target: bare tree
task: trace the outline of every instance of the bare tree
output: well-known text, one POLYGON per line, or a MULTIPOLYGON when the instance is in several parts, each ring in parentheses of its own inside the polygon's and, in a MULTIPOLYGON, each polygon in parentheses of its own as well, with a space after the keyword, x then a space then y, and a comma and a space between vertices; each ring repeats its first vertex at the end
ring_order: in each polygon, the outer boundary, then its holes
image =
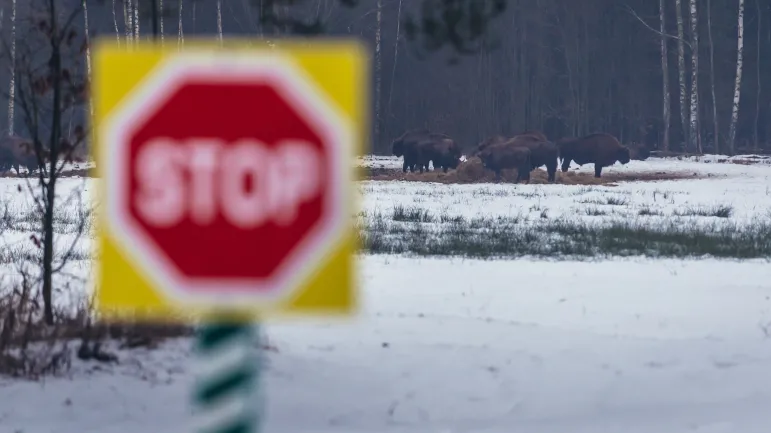
POLYGON ((762 80, 761 63, 761 46, 762 12, 760 0, 756 0, 757 25, 756 54, 756 76, 757 80, 756 84, 757 98, 756 96, 755 116, 753 124, 753 150, 757 153, 759 146, 759 134, 758 127, 761 110, 761 100, 762 88, 761 84, 762 80))
POLYGON ((221 4, 221 0, 217 0, 217 26, 218 38, 221 45, 223 42, 223 38, 222 17, 221 4))
POLYGON ((395 77, 398 60, 398 49, 400 41, 400 29, 402 9, 402 0, 399 0, 397 14, 396 29, 395 33, 394 48, 394 54, 391 78, 389 87, 388 108, 388 113, 392 113, 392 100, 395 81, 395 77))
POLYGON ((159 4, 158 8, 159 16, 160 38, 161 44, 163 47, 164 43, 164 15, 163 0, 159 0, 159 4))
POLYGON ((670 109, 671 105, 671 99, 669 81, 669 75, 668 56, 666 30, 666 15, 665 0, 659 0, 660 41, 661 51, 662 84, 663 102, 663 119, 664 125, 662 150, 669 151, 669 141, 671 117, 670 109))
POLYGON ((699 97, 698 83, 699 61, 699 42, 698 13, 697 0, 690 0, 690 9, 691 51, 691 86, 690 109, 690 123, 689 140, 690 148, 702 154, 700 135, 699 112, 699 97))
POLYGON ((712 27, 711 0, 707 0, 707 24, 709 44, 710 62, 710 83, 712 104, 713 136, 714 153, 718 154, 720 150, 719 121, 717 113, 717 104, 715 78, 714 53, 714 45, 712 27))
POLYGON ((738 121, 741 95, 741 89, 743 65, 744 25, 744 0, 738 0, 737 50, 736 71, 734 87, 734 92, 731 119, 729 131, 729 150, 731 154, 735 153, 736 130, 738 121))
POLYGON ((178 12, 179 16, 178 21, 178 48, 181 49, 184 42, 183 27, 183 0, 178 0, 178 12))
POLYGON ((375 102, 374 137, 375 143, 379 143, 381 130, 381 97, 382 75, 382 49, 381 45, 382 23, 382 0, 376 0, 376 19, 374 60, 375 98, 375 102))
POLYGON ((131 46, 133 43, 133 13, 132 0, 123 0, 123 7, 124 25, 126 41, 127 46, 131 46))
POLYGON ((20 109, 35 159, 37 171, 37 191, 29 184, 34 202, 41 214, 42 253, 42 289, 45 322, 50 325, 54 323, 53 304, 53 275, 60 271, 64 263, 54 266, 54 220, 57 198, 57 182, 65 165, 86 135, 82 126, 76 126, 72 135, 64 133, 67 124, 82 115, 80 109, 87 99, 87 78, 82 62, 87 46, 75 25, 78 16, 83 13, 82 3, 78 3, 72 10, 59 10, 58 0, 34 0, 29 4, 30 12, 28 31, 17 55, 15 102, 20 109))
POLYGON ((139 43, 140 35, 140 31, 139 8, 139 0, 133 0, 133 20, 132 22, 133 26, 134 38, 134 43, 137 44, 139 43))
POLYGON ((675 0, 676 9, 677 31, 678 55, 678 70, 679 88, 680 92, 679 96, 681 123, 682 132, 685 146, 689 143, 689 139, 688 105, 687 106, 688 93, 686 81, 685 54, 684 26, 681 0, 675 0))
POLYGON ((117 42, 120 47, 120 33, 117 20, 117 16, 115 6, 115 1, 117 0, 112 0, 112 7, 113 23, 116 35, 117 42))
POLYGON ((8 132, 9 136, 14 136, 15 114, 14 112, 15 108, 15 99, 16 57, 16 32, 17 10, 17 0, 12 0, 12 8, 11 27, 12 25, 10 51, 11 75, 9 87, 8 112, 8 132))

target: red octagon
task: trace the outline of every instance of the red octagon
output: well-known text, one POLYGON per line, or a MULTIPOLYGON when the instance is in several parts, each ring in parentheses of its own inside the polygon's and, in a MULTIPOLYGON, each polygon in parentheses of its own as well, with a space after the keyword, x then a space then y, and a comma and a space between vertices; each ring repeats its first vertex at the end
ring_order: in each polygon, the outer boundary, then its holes
MULTIPOLYGON (((120 172, 121 181, 114 184, 113 215, 119 215, 128 230, 123 234, 136 254, 165 281, 161 285, 186 296, 233 294, 237 292, 269 297, 292 288, 285 280, 298 277, 299 267, 307 267, 311 255, 321 259, 330 242, 341 222, 339 159, 341 149, 340 126, 328 123, 329 113, 319 113, 320 104, 301 106, 309 89, 297 89, 295 81, 288 80, 285 70, 267 68, 269 73, 257 78, 242 74, 236 77, 216 76, 228 73, 221 68, 208 74, 186 74, 173 80, 173 88, 150 90, 143 97, 156 99, 142 108, 136 104, 134 118, 126 120, 115 136, 117 148, 110 165, 120 172), (300 140, 316 149, 322 157, 319 192, 300 204, 298 215, 290 225, 284 226, 270 222, 251 229, 243 229, 232 224, 219 212, 208 225, 202 226, 187 216, 173 226, 160 228, 149 225, 137 208, 137 155, 151 140, 161 138, 183 142, 190 139, 220 139, 227 145, 245 139, 258 140, 270 148, 287 139, 300 140)), ((168 86, 173 73, 155 83, 168 86)), ((247 178, 244 183, 247 190, 253 188, 255 180, 247 178)), ((191 174, 188 168, 183 174, 186 184, 190 182, 191 174)))

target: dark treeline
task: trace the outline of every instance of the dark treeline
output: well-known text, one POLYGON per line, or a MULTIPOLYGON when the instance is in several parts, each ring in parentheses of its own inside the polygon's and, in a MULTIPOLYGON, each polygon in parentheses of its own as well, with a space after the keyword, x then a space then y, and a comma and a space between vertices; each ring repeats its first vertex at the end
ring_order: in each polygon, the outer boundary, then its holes
MULTIPOLYGON (((355 7, 344 7, 341 0, 305 0, 300 6, 274 6, 277 15, 319 18, 327 34, 358 36, 372 47, 375 76, 373 80, 373 144, 377 153, 388 153, 391 140, 407 129, 424 127, 449 134, 467 149, 492 134, 510 135, 537 128, 552 138, 602 131, 616 135, 623 142, 641 142, 653 149, 665 149, 664 102, 659 3, 664 5, 670 109, 669 150, 714 152, 716 142, 721 153, 730 153, 730 131, 736 76, 739 0, 694 0, 698 11, 698 85, 696 135, 690 134, 692 45, 690 0, 580 0, 506 0, 506 10, 486 29, 487 44, 473 54, 458 55, 448 47, 428 54, 419 44, 408 40, 408 14, 419 14, 422 2, 407 0, 360 0, 355 7), (681 116, 676 3, 682 6, 685 91, 685 125, 681 116)), ((743 24, 743 60, 741 94, 734 152, 771 151, 771 3, 766 0, 745 0, 743 24)), ((163 19, 164 41, 168 44, 178 44, 180 3, 184 37, 218 33, 217 0, 154 0, 166 9, 163 19)), ((271 37, 288 31, 273 25, 261 24, 258 0, 220 0, 223 35, 249 35, 271 37)), ((123 0, 87 0, 90 34, 115 38, 114 6, 120 39, 125 40, 123 0)), ((150 0, 139 0, 142 5, 139 34, 143 39, 151 37, 150 0)), ((12 0, 2 0, 2 30, 6 48, 10 39, 12 0)), ((22 38, 26 5, 37 0, 17 0, 17 35, 22 38)), ((7 105, 0 107, 0 122, 7 130, 7 105)), ((0 82, 9 83, 9 68, 0 68, 0 82)))

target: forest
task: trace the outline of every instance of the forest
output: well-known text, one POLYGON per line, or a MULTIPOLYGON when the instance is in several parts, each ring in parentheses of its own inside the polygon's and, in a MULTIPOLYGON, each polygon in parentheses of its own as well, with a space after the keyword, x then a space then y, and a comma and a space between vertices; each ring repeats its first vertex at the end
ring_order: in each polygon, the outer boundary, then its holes
MULTIPOLYGON (((185 38, 200 36, 221 37, 259 37, 277 41, 286 36, 314 37, 325 34, 359 38, 371 47, 373 71, 372 88, 372 146, 375 153, 389 153, 390 141, 407 129, 424 128, 448 134, 467 149, 492 134, 512 134, 536 128, 552 139, 598 132, 614 133, 623 143, 643 143, 653 150, 730 154, 771 151, 771 2, 760 0, 435 0, 59 0, 62 9, 83 9, 74 26, 87 30, 88 38, 111 37, 126 45, 158 35, 162 43, 184 45, 185 38), (456 35, 447 28, 464 23, 465 35, 456 35), (468 5, 487 3, 483 10, 468 5), (471 43, 458 43, 465 36, 471 43)), ((12 62, 34 28, 37 2, 45 6, 50 0, 1 0, 0 5, 3 45, 2 62, 12 62)), ((0 108, 1 129, 23 135, 24 126, 10 102, 0 108)), ((0 68, 0 79, 12 89, 16 66, 0 68)))

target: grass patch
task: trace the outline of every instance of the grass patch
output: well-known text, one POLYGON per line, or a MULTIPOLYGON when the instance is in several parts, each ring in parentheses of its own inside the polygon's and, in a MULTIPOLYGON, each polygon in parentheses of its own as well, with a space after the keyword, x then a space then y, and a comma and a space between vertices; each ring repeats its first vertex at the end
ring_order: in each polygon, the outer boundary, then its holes
POLYGON ((405 222, 414 222, 427 223, 434 222, 435 220, 434 216, 430 214, 427 210, 417 206, 407 207, 400 205, 398 205, 393 208, 392 218, 394 221, 405 222))
POLYGON ((358 232, 363 252, 373 254, 412 254, 422 256, 458 256, 478 258, 537 256, 555 258, 606 257, 612 256, 687 257, 712 256, 726 258, 771 258, 771 223, 760 219, 750 224, 739 225, 729 221, 717 221, 711 224, 701 224, 685 219, 671 219, 658 226, 647 225, 638 220, 619 219, 600 224, 571 220, 542 218, 528 219, 521 216, 510 216, 466 218, 458 216, 433 218, 438 224, 430 226, 420 223, 426 219, 424 215, 414 221, 399 222, 382 213, 372 213, 358 223, 358 232))
POLYGON ((605 198, 606 202, 607 205, 622 206, 627 205, 630 201, 624 197, 610 196, 605 198))
POLYGON ((688 207, 684 209, 675 210, 674 214, 678 216, 698 216, 707 217, 730 218, 733 213, 733 207, 728 205, 717 205, 715 206, 702 206, 688 207))
POLYGON ((607 212, 597 207, 590 207, 584 209, 585 213, 590 216, 602 216, 607 215, 607 212))
POLYGON ((662 215, 661 213, 646 206, 642 208, 638 211, 638 215, 643 216, 658 216, 662 215))

